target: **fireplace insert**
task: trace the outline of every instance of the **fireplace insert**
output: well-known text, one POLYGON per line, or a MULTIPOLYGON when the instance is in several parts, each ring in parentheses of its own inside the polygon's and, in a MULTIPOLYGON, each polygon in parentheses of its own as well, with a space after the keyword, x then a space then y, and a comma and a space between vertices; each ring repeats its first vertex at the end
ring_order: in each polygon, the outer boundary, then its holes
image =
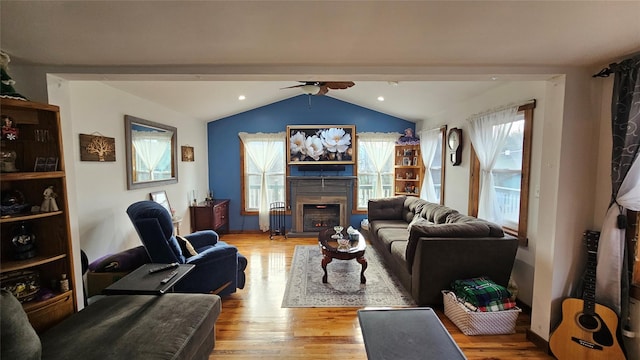
POLYGON ((326 228, 329 228, 335 226, 340 225, 340 204, 303 204, 303 232, 316 232, 326 228))

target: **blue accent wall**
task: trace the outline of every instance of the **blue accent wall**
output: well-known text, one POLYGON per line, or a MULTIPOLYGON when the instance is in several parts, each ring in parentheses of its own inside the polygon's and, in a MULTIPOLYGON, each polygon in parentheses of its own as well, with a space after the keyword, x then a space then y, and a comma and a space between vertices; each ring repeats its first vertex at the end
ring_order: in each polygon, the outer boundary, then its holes
MULTIPOLYGON (((406 128, 412 128, 415 132, 415 124, 406 120, 375 111, 327 96, 312 96, 310 107, 308 95, 301 95, 208 123, 209 187, 217 199, 230 199, 229 217, 231 231, 259 230, 258 216, 241 216, 240 145, 239 132, 255 133, 260 132, 272 133, 286 131, 286 125, 355 125, 357 132, 394 132, 403 133, 406 128)), ((320 172, 299 172, 296 165, 290 169, 290 176, 319 176, 320 172)), ((348 176, 353 175, 353 166, 347 165, 345 171, 324 173, 333 176, 339 175, 348 176)), ((354 213, 351 217, 351 225, 358 228, 360 222, 366 215, 354 213)), ((291 226, 291 220, 288 215, 286 225, 289 230, 291 226)))

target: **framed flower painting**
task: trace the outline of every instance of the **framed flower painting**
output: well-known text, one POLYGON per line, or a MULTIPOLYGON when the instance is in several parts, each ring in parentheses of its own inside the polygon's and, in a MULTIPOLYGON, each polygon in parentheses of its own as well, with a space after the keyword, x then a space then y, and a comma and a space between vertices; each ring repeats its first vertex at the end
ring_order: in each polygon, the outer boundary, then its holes
POLYGON ((289 165, 318 164, 354 164, 356 159, 356 146, 355 125, 291 125, 287 127, 287 161, 289 165))

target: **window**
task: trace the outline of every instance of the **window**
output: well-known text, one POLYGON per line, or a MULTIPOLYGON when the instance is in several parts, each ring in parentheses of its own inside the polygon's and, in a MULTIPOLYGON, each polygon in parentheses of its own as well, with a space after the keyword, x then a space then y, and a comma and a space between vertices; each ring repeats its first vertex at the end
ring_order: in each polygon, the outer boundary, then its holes
POLYGON ((286 198, 285 137, 285 133, 269 134, 260 133, 256 134, 240 133, 241 143, 241 166, 242 210, 243 214, 259 213, 260 218, 259 222, 261 230, 265 231, 269 228, 268 217, 269 203, 280 201, 284 202, 286 198))
POLYGON ((438 142, 432 163, 429 169, 433 180, 436 197, 435 203, 444 204, 444 177, 443 158, 444 154, 443 149, 443 137, 446 132, 446 126, 441 130, 443 130, 443 135, 438 138, 438 142))
POLYGON ((395 142, 400 135, 396 133, 358 133, 358 151, 357 168, 355 171, 357 178, 357 202, 356 206, 358 211, 366 211, 369 199, 388 197, 392 196, 394 167, 393 166, 393 158, 395 142))
POLYGON ((502 225, 508 228, 517 229, 519 221, 520 201, 520 190, 522 174, 522 164, 524 129, 524 113, 519 113, 515 121, 512 122, 511 127, 505 143, 500 151, 493 171, 494 175, 495 188, 497 196, 497 203, 499 207, 499 211, 502 215, 502 225))
POLYGON ((446 134, 446 126, 430 130, 423 130, 420 136, 421 140, 420 144, 425 168, 424 180, 420 194, 420 197, 430 202, 444 204, 444 167, 443 169, 444 160, 443 145, 446 134))
MULTIPOLYGON (((533 124, 533 110, 535 106, 535 102, 519 107, 515 118, 510 122, 503 144, 498 151, 493 170, 493 189, 496 193, 493 203, 498 207, 493 209, 498 215, 498 222, 506 232, 518 237, 520 245, 527 245, 527 228, 529 185, 529 174, 531 147, 531 139, 533 124)), ((480 198, 480 182, 481 174, 479 157, 474 146, 472 144, 471 157, 471 164, 469 214, 478 217, 480 198)), ((499 130, 493 129, 494 135, 499 130)), ((500 126, 504 124, 500 124, 493 127, 500 126)))

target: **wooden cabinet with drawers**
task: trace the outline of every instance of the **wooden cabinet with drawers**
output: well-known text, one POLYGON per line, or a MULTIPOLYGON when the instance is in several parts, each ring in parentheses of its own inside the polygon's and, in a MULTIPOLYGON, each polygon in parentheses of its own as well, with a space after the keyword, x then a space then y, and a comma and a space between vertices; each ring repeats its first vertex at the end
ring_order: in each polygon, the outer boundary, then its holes
POLYGON ((224 229, 227 233, 229 230, 229 199, 218 199, 208 202, 204 202, 190 207, 191 232, 210 229, 220 233, 224 229))

